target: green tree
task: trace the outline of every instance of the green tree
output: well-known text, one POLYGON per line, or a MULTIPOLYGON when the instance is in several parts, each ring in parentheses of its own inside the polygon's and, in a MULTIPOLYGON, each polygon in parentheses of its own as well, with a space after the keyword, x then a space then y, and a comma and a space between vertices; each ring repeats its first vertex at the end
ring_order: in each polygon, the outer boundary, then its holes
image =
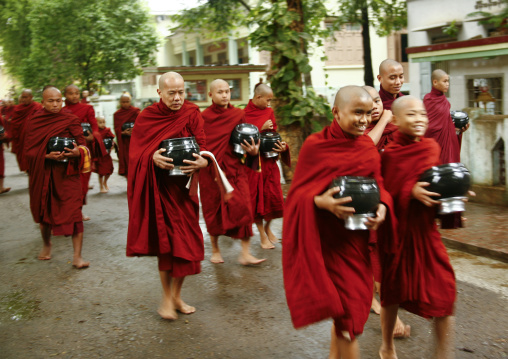
MULTIPOLYGON (((20 55, 4 46, 4 57, 12 74, 18 78, 25 87, 39 88, 49 83, 59 87, 76 81, 82 86, 88 88, 98 87, 98 83, 106 83, 112 80, 129 80, 141 73, 142 67, 151 65, 154 60, 154 55, 158 42, 148 14, 137 0, 33 0, 26 3, 23 14, 11 12, 10 23, 6 22, 3 31, 10 34, 10 41, 15 41, 16 32, 8 26, 12 23, 22 22, 21 17, 25 17, 28 27, 23 29, 23 38, 28 38, 20 55)), ((13 8, 17 0, 5 0, 3 6, 13 8)))
POLYGON ((472 17, 476 17, 480 16, 484 18, 478 22, 483 25, 492 25, 499 31, 505 35, 508 31, 508 0, 502 0, 502 3, 504 6, 500 13, 497 14, 485 11, 477 11, 469 14, 466 16, 470 18, 472 17))
POLYGON ((338 14, 336 21, 336 25, 348 24, 358 24, 362 26, 362 32, 364 59, 364 79, 365 85, 374 86, 374 79, 370 41, 370 26, 374 26, 376 33, 380 36, 388 36, 392 31, 400 30, 407 26, 407 7, 406 0, 338 0, 338 14))

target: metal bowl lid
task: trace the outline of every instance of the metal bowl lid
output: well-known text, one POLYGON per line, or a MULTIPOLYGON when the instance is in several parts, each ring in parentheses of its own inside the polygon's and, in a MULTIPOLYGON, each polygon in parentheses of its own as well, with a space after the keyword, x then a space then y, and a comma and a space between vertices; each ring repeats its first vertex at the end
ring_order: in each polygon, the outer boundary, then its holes
POLYGON ((247 123, 243 123, 241 124, 240 124, 235 127, 235 131, 236 131, 242 134, 249 135, 254 135, 259 134, 259 130, 258 129, 255 125, 247 123))
POLYGON ((451 115, 454 120, 460 120, 469 119, 468 114, 466 112, 460 111, 451 111, 451 115))

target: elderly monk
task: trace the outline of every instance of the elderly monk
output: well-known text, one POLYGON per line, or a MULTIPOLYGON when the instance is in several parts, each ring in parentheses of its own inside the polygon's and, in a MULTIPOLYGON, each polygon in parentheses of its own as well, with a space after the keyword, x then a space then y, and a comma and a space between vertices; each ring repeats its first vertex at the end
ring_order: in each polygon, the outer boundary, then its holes
POLYGON ((397 235, 385 232, 383 227, 379 232, 379 240, 383 269, 381 292, 383 333, 383 343, 380 350, 380 357, 386 359, 397 358, 391 333, 395 324, 398 306, 425 318, 434 318, 435 330, 437 338, 436 358, 453 358, 453 314, 456 295, 455 277, 447 252, 435 223, 436 207, 440 203, 431 197, 438 195, 425 189, 430 183, 419 182, 420 175, 429 168, 440 164, 439 154, 440 150, 435 140, 423 137, 428 125, 426 110, 421 100, 411 96, 404 96, 393 103, 393 120, 399 128, 392 143, 388 145, 382 155, 382 171, 387 191, 393 196, 395 213, 398 220, 397 235))
POLYGON ((43 247, 38 257, 41 261, 51 259, 51 232, 55 235, 72 236, 74 251, 72 265, 77 268, 84 268, 89 266, 89 262, 83 260, 81 253, 83 240, 82 203, 82 195, 79 171, 90 171, 89 151, 86 147, 80 122, 77 117, 67 112, 62 111, 62 93, 54 87, 47 87, 43 92, 43 109, 35 114, 26 125, 25 148, 29 179, 30 206, 35 223, 39 223, 43 241, 43 247), (73 148, 68 148, 63 152, 47 152, 48 141, 55 136, 61 137, 74 138, 73 148), (63 163, 64 158, 69 161, 63 163))
MULTIPOLYGON (((240 158, 235 155, 229 141, 230 136, 237 124, 245 123, 245 116, 242 110, 234 107, 230 104, 231 93, 229 85, 225 80, 218 79, 211 82, 209 95, 212 100, 212 105, 205 110, 202 114, 204 121, 204 129, 207 140, 207 147, 215 156, 220 167, 224 172, 229 182, 233 187, 232 197, 226 200, 217 185, 217 177, 213 167, 203 169, 200 173, 200 189, 203 214, 211 240, 212 250, 211 263, 224 263, 219 249, 218 242, 219 235, 223 235, 242 240, 242 251, 238 261, 244 265, 259 264, 265 259, 258 259, 252 256, 249 251, 249 243, 252 232, 253 215, 250 200, 248 178, 240 158)), ((247 162, 255 165, 259 163, 258 158, 259 145, 252 140, 250 144, 246 141, 242 146, 248 155, 247 162)))
POLYGON ((298 328, 329 318, 333 318, 330 358, 359 358, 357 335, 361 334, 368 317, 371 304, 373 281, 369 258, 369 230, 345 230, 343 219, 355 213, 354 209, 344 205, 351 201, 351 197, 336 199, 332 196, 341 190, 337 187, 329 189, 331 181, 338 176, 363 176, 375 178, 380 188, 381 202, 377 208, 376 217, 367 218, 366 226, 375 231, 385 219, 387 208, 391 208, 391 198, 384 189, 381 174, 379 153, 371 138, 363 135, 371 119, 373 101, 367 91, 357 86, 347 86, 338 91, 332 111, 334 118, 332 124, 321 131, 308 137, 302 147, 292 184, 287 198, 283 228, 284 245, 282 254, 284 282, 287 300, 294 326, 298 328))
MULTIPOLYGON (((98 157, 106 156, 107 152, 104 146, 102 138, 100 134, 95 116, 95 112, 93 106, 80 102, 80 93, 79 88, 75 85, 67 85, 64 90, 65 102, 65 106, 64 111, 69 111, 78 117, 82 123, 89 123, 92 129, 92 133, 88 133, 86 137, 87 145, 90 149, 92 156, 92 160, 96 161, 98 157)), ((83 204, 86 204, 86 196, 88 192, 91 173, 92 172, 81 174, 83 198, 83 204)), ((84 222, 91 219, 87 216, 83 216, 84 222)))
POLYGON ((400 92, 404 81, 404 71, 402 65, 396 61, 391 59, 387 59, 382 61, 379 67, 379 73, 377 78, 380 83, 380 89, 379 93, 385 110, 391 110, 391 105, 396 98, 403 96, 404 95, 400 92))
POLYGON ((201 149, 205 149, 206 143, 201 114, 197 106, 185 100, 185 85, 182 76, 174 72, 167 72, 160 77, 158 92, 161 101, 144 109, 138 117, 131 138, 128 184, 129 221, 127 243, 127 256, 157 256, 161 283, 163 290, 163 298, 158 312, 162 318, 172 320, 177 319, 177 311, 186 314, 195 313, 195 308, 185 303, 181 297, 181 290, 185 276, 200 273, 200 262, 204 257, 203 237, 199 224, 199 203, 197 195, 197 170, 207 167, 208 161, 195 153, 195 161, 184 160, 188 166, 181 167, 184 173, 193 175, 188 189, 189 176, 169 176, 167 170, 173 169, 172 159, 162 156, 165 149, 159 149, 160 143, 166 139, 194 136, 201 149))
POLYGON ((131 105, 131 96, 128 94, 123 94, 120 98, 120 109, 114 113, 114 129, 117 136, 118 148, 119 172, 118 170, 119 175, 127 176, 128 172, 129 154, 130 140, 132 132, 131 127, 122 131, 122 125, 130 122, 134 123, 140 112, 140 109, 131 105))
MULTIPOLYGON (((281 182, 280 171, 277 162, 279 157, 266 158, 261 154, 261 172, 250 169, 247 170, 249 180, 252 204, 255 222, 260 234, 261 247, 265 249, 273 249, 278 240, 271 230, 270 225, 272 220, 283 216, 284 201, 281 186, 281 182), (263 220, 266 222, 263 227, 263 220)), ((246 122, 256 125, 261 132, 268 131, 276 131, 277 127, 274 112, 270 105, 273 96, 273 92, 271 88, 264 84, 259 84, 255 89, 253 99, 251 99, 245 109, 245 118, 246 122)), ((281 154, 281 158, 286 165, 290 166, 290 153, 289 148, 285 142, 278 141, 272 150, 281 154)))
POLYGON ((0 194, 2 194, 10 191, 11 187, 4 187, 5 169, 4 154, 3 143, 8 141, 7 140, 7 134, 5 130, 4 123, 4 122, 0 115, 0 125, 3 129, 3 132, 0 132, 0 194))
POLYGON ((42 109, 42 104, 33 101, 33 97, 32 90, 28 89, 24 89, 20 96, 20 103, 14 109, 10 126, 10 136, 12 143, 12 152, 16 153, 17 160, 20 171, 26 171, 26 167, 23 154, 24 154, 23 150, 24 146, 23 141, 24 136, 22 136, 26 122, 30 118, 38 111, 42 109))

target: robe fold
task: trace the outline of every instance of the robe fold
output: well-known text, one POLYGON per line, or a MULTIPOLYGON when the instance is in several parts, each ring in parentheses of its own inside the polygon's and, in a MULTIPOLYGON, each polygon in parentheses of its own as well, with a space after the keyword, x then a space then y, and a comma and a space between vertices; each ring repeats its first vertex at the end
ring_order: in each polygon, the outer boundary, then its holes
MULTIPOLYGON (((379 151, 383 150, 393 139, 394 138, 394 134, 398 129, 398 127, 392 123, 388 123, 385 127, 382 134, 380 139, 376 145, 379 151)), ((365 132, 365 134, 367 134, 374 129, 374 127, 378 124, 379 120, 375 121, 372 121, 367 128, 365 132)))
POLYGON ((24 128, 28 119, 33 116, 36 112, 42 109, 42 105, 38 102, 33 101, 29 105, 25 105, 21 104, 16 106, 13 112, 10 127, 10 136, 12 145, 12 152, 16 154, 18 165, 21 171, 26 171, 25 162, 23 158, 24 154, 23 134, 24 128))
MULTIPOLYGON (((395 212, 398 222, 396 247, 392 246, 392 253, 380 252, 383 271, 381 290, 382 306, 397 304, 408 311, 426 318, 452 315, 456 294, 455 277, 447 252, 435 223, 437 207, 428 207, 412 197, 411 191, 423 172, 433 166, 440 164, 439 155, 439 146, 433 139, 423 138, 418 142, 414 141, 398 131, 394 140, 382 153, 382 173, 385 180, 385 188, 393 197, 395 212)), ((378 234, 379 243, 393 242, 393 236, 382 227, 378 234)))
POLYGON ((372 297, 373 281, 368 249, 369 231, 351 231, 345 229, 343 220, 339 219, 331 213, 317 208, 314 203, 314 197, 326 191, 334 178, 341 176, 365 176, 375 178, 381 191, 381 202, 387 206, 385 225, 391 228, 393 224, 390 212, 392 205, 391 198, 384 189, 380 165, 380 156, 370 137, 366 136, 352 137, 344 133, 335 120, 331 125, 326 127, 320 132, 309 136, 302 147, 292 184, 287 197, 283 227, 283 250, 282 255, 284 282, 287 300, 294 326, 297 328, 332 317, 335 321, 337 335, 352 339, 363 332, 364 325, 368 318, 372 297))
POLYGON ((215 236, 224 235, 239 239, 250 237, 253 235, 252 229, 253 217, 250 200, 249 183, 245 168, 240 159, 233 153, 233 149, 229 142, 230 137, 236 125, 245 122, 245 116, 243 111, 229 104, 227 108, 221 108, 214 103, 202 113, 204 124, 204 130, 206 137, 208 150, 214 154, 219 166, 225 174, 227 179, 234 189, 231 197, 226 201, 217 184, 219 180, 213 166, 201 170, 199 175, 200 193, 203 213, 208 233, 215 236))
MULTIPOLYGON (((199 204, 197 196, 190 195, 195 188, 185 188, 190 178, 186 176, 169 176, 168 172, 160 169, 153 163, 153 155, 158 149, 161 142, 165 139, 194 136, 201 150, 207 150, 202 118, 198 106, 186 101, 178 111, 172 111, 161 101, 144 109, 138 117, 131 137, 127 194, 129 207, 129 219, 126 256, 159 255, 170 254, 174 258, 179 258, 187 261, 198 262, 204 259, 204 249, 203 238, 199 223, 199 204)), ((172 263, 177 266, 179 260, 172 263)), ((196 173, 192 178, 198 178, 196 173)))
MULTIPOLYGON (((281 185, 281 180, 280 171, 277 162, 280 157, 267 158, 260 154, 261 164, 261 171, 257 171, 250 169, 247 170, 249 181, 249 185, 253 212, 255 219, 263 219, 268 220, 283 217, 284 202, 281 185)), ((277 126, 273 109, 268 107, 264 109, 260 109, 253 104, 251 99, 245 109, 245 118, 246 122, 256 125, 261 133, 262 127, 266 121, 272 120, 273 126, 273 131, 277 131, 277 126)), ((280 155, 282 161, 289 166, 291 165, 290 152, 288 145, 287 150, 280 155)))
POLYGON ((129 122, 135 122, 136 119, 140 112, 139 108, 131 106, 128 110, 121 108, 114 113, 114 129, 117 136, 118 149, 119 171, 118 170, 119 175, 127 176, 128 172, 129 154, 130 136, 122 135, 122 124, 129 122))
MULTIPOLYGON (((114 172, 113 162, 109 152, 104 156, 98 157, 96 161, 92 163, 93 172, 98 173, 99 176, 110 175, 114 172)), ((102 138, 105 139, 107 138, 114 139, 115 135, 111 132, 110 128, 98 129, 102 138)))
POLYGON ((381 85, 380 87, 379 94, 381 99, 383 103, 384 110, 391 110, 391 107, 394 101, 398 98, 404 96, 403 92, 399 92, 394 98, 394 95, 385 90, 381 85))
POLYGON ((25 149, 26 163, 29 176, 30 209, 35 222, 51 225, 53 228, 62 226, 73 227, 82 222, 82 197, 79 170, 86 159, 81 148, 81 158, 72 158, 66 163, 45 159, 49 139, 54 136, 74 138, 78 145, 85 145, 82 128, 79 120, 75 115, 62 111, 55 114, 42 109, 35 114, 25 126, 25 149))

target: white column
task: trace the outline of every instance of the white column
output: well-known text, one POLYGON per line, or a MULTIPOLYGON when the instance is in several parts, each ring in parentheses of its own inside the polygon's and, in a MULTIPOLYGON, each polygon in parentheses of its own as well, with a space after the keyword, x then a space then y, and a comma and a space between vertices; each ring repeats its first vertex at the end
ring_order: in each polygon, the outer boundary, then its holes
POLYGON ((200 43, 200 38, 198 37, 196 37, 196 66, 199 66, 204 65, 204 57, 203 48, 201 44, 200 43))
POLYGON ((189 55, 186 49, 186 44, 185 40, 183 41, 182 42, 182 65, 184 66, 188 66, 190 61, 189 60, 189 55))
POLYGON ((229 64, 232 65, 237 65, 238 63, 238 50, 237 43, 235 38, 231 36, 229 36, 228 41, 228 46, 229 64))

